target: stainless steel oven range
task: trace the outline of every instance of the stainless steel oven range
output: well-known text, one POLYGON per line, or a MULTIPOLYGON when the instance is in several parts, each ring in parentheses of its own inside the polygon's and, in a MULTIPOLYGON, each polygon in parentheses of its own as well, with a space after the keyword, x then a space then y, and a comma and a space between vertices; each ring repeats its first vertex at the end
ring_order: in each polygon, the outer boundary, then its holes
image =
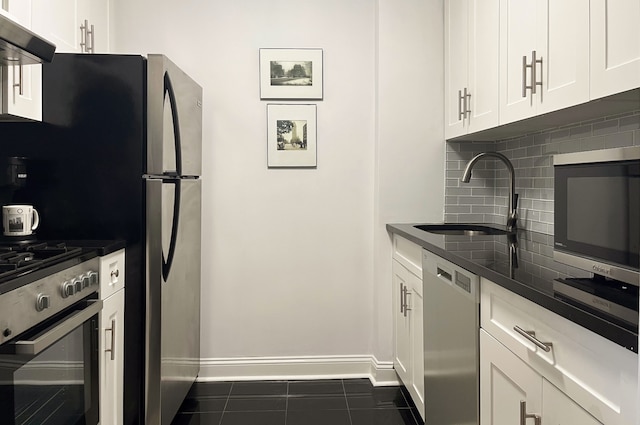
POLYGON ((62 425, 77 424, 97 425, 99 420, 98 316, 103 302, 98 299, 99 277, 99 258, 94 251, 59 243, 30 242, 0 246, 0 424, 62 425))

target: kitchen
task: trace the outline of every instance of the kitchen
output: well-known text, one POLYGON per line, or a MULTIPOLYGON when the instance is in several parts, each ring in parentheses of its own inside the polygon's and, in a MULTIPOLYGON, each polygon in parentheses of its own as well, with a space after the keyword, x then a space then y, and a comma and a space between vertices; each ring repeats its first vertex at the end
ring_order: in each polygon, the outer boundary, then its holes
POLYGON ((295 371, 298 363, 309 364, 309 374, 322 376, 374 374, 378 383, 393 382, 393 319, 389 281, 391 249, 386 223, 442 221, 445 208, 443 29, 442 7, 439 3, 378 1, 334 2, 218 2, 203 4, 182 1, 178 9, 168 2, 112 2, 110 39, 113 52, 160 52, 166 54, 204 87, 203 118, 203 208, 202 379, 274 376, 273 369, 295 371), (318 103, 318 168, 308 170, 274 170, 266 168, 266 102, 259 99, 258 49, 265 47, 322 47, 325 57, 324 99, 318 103), (356 76, 342 71, 350 63, 358 63, 356 76))

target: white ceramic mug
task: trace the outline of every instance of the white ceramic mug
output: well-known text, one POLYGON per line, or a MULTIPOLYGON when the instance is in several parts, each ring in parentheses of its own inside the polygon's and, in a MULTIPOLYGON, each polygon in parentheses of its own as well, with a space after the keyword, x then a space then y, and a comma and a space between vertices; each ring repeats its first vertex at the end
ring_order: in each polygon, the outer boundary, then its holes
POLYGON ((39 224, 39 215, 36 209, 31 205, 6 205, 2 207, 4 235, 7 236, 27 236, 32 234, 39 224))

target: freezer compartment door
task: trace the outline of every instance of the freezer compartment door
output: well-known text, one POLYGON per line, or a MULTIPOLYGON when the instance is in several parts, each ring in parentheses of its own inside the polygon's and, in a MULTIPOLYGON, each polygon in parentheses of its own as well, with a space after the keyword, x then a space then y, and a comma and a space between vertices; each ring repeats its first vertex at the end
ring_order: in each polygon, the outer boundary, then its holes
POLYGON ((147 250, 146 255, 147 269, 147 380, 146 384, 147 404, 147 423, 169 425, 199 372, 200 364, 200 296, 201 264, 201 181, 197 179, 149 179, 147 183, 147 250), (162 415, 158 422, 158 412, 162 415))
POLYGON ((148 122, 147 164, 146 175, 200 176, 202 167, 201 161, 202 121, 202 89, 198 84, 166 57, 162 55, 149 55, 147 67, 148 109, 148 122))

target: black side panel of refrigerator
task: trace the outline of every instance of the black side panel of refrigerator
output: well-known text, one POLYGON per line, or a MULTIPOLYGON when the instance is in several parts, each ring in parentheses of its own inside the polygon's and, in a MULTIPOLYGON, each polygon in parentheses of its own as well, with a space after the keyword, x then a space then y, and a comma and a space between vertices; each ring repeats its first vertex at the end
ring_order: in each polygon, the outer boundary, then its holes
POLYGON ((144 216, 145 191, 142 176, 144 166, 146 135, 146 60, 140 56, 56 54, 52 63, 43 65, 43 123, 35 131, 40 134, 24 148, 23 155, 29 158, 29 179, 24 195, 41 213, 41 225, 38 229, 38 238, 69 239, 123 239, 127 241, 126 251, 124 416, 126 425, 142 424, 144 368, 144 216))

